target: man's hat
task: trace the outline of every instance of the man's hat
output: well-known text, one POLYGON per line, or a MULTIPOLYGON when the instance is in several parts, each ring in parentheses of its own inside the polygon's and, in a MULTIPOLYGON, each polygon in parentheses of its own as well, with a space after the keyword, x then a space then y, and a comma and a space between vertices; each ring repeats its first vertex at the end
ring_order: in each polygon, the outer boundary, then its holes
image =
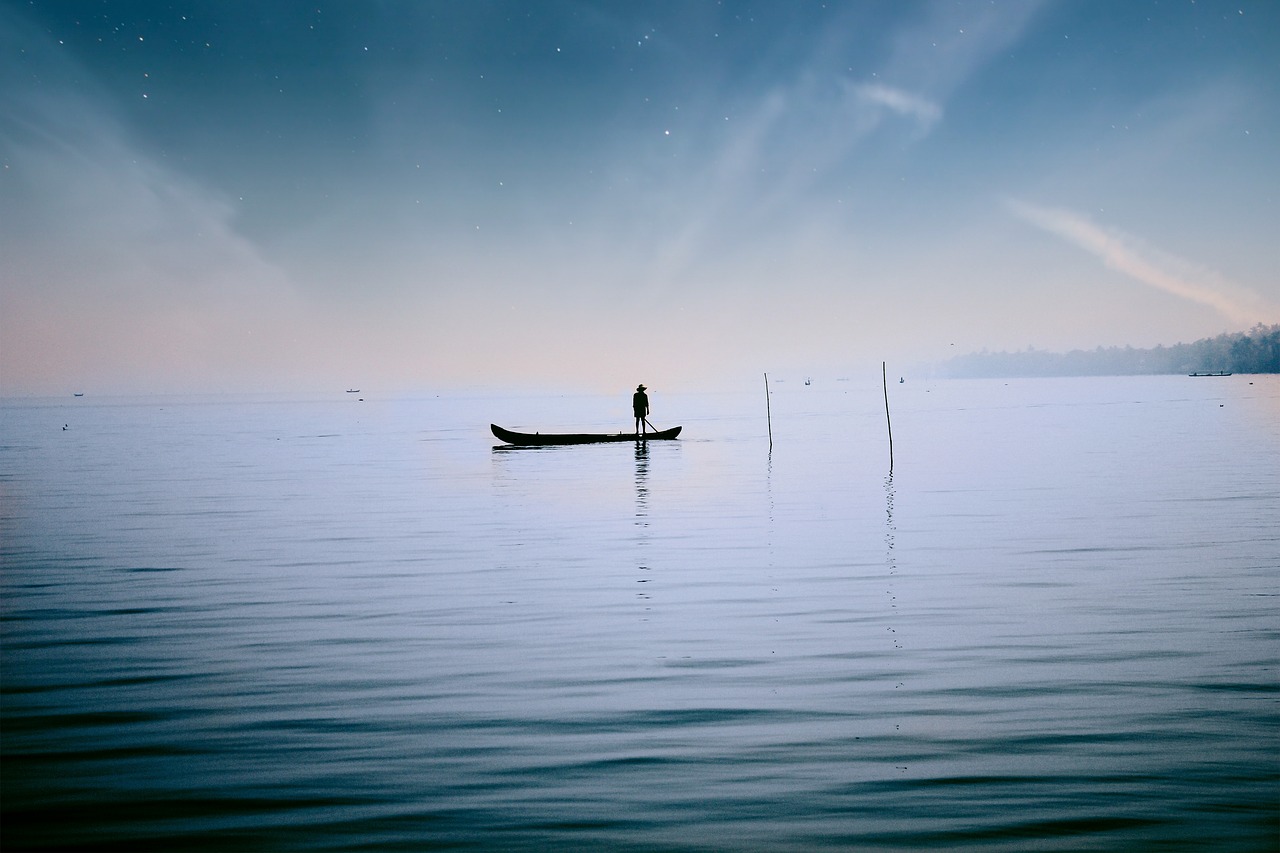
POLYGON ((642 391, 646 390, 646 386, 642 384, 641 384, 637 386, 637 391, 642 391))

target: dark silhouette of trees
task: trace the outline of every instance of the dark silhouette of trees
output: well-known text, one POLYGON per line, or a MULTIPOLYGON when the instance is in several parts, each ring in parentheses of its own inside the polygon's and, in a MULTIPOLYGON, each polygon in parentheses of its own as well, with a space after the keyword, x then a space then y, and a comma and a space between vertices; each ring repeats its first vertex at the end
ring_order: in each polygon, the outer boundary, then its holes
POLYGON ((1013 353, 984 351, 954 358, 942 365, 941 374, 952 377, 1004 377, 1179 374, 1224 372, 1235 373, 1280 373, 1280 325, 1267 326, 1259 324, 1246 332, 1229 333, 1187 344, 1181 343, 1168 347, 1160 346, 1150 349, 1136 349, 1130 346, 1077 350, 1066 353, 1052 353, 1032 349, 1013 353))

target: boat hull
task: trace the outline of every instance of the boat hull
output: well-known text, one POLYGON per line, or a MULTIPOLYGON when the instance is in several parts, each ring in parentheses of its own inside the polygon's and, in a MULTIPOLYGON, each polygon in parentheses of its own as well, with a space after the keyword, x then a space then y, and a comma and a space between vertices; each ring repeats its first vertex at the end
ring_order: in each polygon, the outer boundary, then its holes
POLYGON ((614 442, 676 439, 683 427, 678 426, 670 429, 639 434, 633 433, 595 434, 586 433, 574 434, 559 434, 521 433, 505 429, 495 424, 491 424, 491 430, 498 439, 511 445, 524 446, 567 445, 614 442))

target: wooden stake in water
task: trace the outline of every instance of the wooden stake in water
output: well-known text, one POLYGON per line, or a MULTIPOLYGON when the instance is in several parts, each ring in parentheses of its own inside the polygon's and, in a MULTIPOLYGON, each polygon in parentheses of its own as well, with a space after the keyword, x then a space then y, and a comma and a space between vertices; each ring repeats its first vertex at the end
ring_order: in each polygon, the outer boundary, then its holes
POLYGON ((766 392, 767 421, 768 425, 769 445, 770 452, 772 448, 771 415, 771 409, 769 397, 769 390, 767 376, 767 371, 764 375, 764 381, 766 392))
POLYGON ((882 361, 882 379, 886 412, 886 420, 888 428, 890 465, 889 472, 891 477, 893 472, 893 454, 892 431, 887 390, 887 378, 885 362, 882 361))

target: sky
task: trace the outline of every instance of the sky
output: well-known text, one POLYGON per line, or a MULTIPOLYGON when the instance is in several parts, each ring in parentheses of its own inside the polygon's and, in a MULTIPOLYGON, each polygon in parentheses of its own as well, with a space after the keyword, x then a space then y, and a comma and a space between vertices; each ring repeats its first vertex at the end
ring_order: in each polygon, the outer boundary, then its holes
POLYGON ((0 395, 502 388, 691 390, 757 381, 762 372, 843 377, 975 351, 1173 345, 1280 319, 1280 5, 1272 0, 859 0, 855 2, 367 0, 363 2, 164 0, 0 0, 0 395))

